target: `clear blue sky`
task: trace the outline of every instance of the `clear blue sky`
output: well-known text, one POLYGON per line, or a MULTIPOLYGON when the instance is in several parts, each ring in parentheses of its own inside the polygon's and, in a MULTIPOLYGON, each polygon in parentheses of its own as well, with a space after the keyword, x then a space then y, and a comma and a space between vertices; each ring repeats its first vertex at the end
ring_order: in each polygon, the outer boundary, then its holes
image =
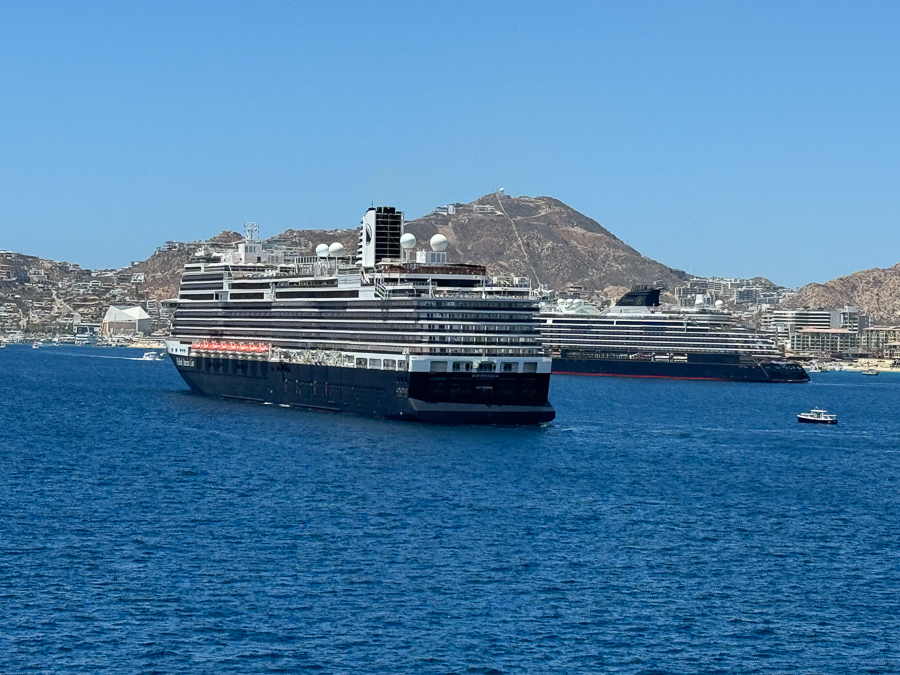
POLYGON ((503 186, 510 194, 552 195, 592 217, 650 258, 700 274, 763 275, 790 286, 900 261, 900 3, 800 2, 447 2, 49 2, 0 2, 0 247, 100 267, 146 258, 164 239, 195 240, 257 220, 264 236, 290 228, 354 227, 370 202, 393 204, 416 218, 441 203, 472 200, 503 186))

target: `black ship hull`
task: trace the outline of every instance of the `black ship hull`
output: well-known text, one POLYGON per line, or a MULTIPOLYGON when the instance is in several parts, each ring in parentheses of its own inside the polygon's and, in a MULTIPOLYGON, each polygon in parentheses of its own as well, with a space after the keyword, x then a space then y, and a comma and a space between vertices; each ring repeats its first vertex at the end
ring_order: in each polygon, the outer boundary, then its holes
POLYGON ((246 358, 183 356, 172 354, 173 363, 189 387, 199 394, 371 417, 439 423, 484 424, 539 424, 554 420, 555 411, 548 401, 549 373, 423 373, 341 367, 335 366, 273 362, 246 358))
POLYGON ((793 383, 809 382, 809 377, 805 370, 797 364, 766 360, 742 360, 724 355, 717 360, 712 360, 716 355, 691 355, 684 361, 625 358, 608 359, 600 358, 582 358, 567 356, 553 357, 552 373, 645 378, 653 378, 747 382, 793 383))

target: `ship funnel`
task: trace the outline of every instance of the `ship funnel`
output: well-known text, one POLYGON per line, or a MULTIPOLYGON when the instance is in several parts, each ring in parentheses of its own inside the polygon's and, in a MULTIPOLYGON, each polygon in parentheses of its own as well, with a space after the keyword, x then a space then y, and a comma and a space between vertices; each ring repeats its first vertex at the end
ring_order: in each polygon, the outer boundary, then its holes
POLYGON ((402 251, 400 241, 404 227, 403 213, 392 207, 372 207, 366 213, 362 220, 358 253, 359 264, 365 268, 373 268, 383 260, 400 260, 402 251))

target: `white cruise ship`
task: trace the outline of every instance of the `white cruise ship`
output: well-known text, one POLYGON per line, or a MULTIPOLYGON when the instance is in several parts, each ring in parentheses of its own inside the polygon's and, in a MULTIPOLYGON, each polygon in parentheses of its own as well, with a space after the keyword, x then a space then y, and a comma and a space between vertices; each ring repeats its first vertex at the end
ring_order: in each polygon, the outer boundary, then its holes
POLYGON ((173 335, 166 348, 186 384, 199 393, 360 415, 434 422, 535 424, 552 420, 556 414, 547 400, 551 365, 537 333, 539 304, 527 279, 489 278, 483 266, 447 263, 445 236, 432 237, 430 250, 416 250, 415 236, 403 233, 403 214, 392 207, 370 208, 362 220, 358 256, 346 257, 341 244, 319 245, 316 256, 288 258, 281 252, 264 249, 252 227, 236 250, 217 255, 202 251, 186 265, 178 298, 167 303, 174 308, 173 335))
POLYGON ((603 311, 577 300, 565 300, 542 308, 540 329, 543 341, 553 356, 553 372, 598 375, 742 381, 747 382, 807 382, 809 378, 802 366, 785 361, 781 352, 770 337, 736 321, 735 317, 719 308, 665 308, 660 306, 660 288, 636 286, 611 307, 603 311))

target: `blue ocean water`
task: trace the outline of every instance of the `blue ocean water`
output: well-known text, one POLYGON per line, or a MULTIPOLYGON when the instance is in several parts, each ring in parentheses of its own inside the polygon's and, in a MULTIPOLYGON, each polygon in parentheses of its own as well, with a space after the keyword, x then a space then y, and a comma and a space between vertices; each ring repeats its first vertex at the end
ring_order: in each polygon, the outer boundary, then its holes
POLYGON ((558 420, 544 428, 448 427, 371 420, 200 397, 189 392, 170 363, 142 362, 132 350, 7 347, 0 356, 0 672, 187 672, 606 673, 897 672, 900 668, 900 418, 900 376, 823 372, 806 385, 740 384, 559 376, 551 387, 558 420), (795 414, 816 405, 840 414, 836 428, 799 425, 795 414))

